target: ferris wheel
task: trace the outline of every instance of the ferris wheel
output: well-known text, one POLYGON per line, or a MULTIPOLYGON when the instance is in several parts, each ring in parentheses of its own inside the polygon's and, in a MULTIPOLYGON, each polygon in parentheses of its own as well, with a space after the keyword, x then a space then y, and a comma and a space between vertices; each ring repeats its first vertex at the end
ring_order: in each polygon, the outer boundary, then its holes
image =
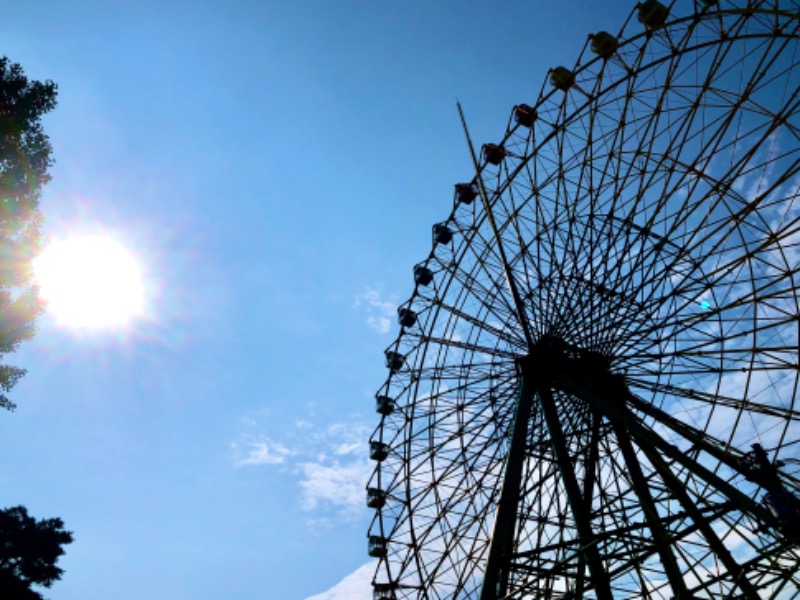
POLYGON ((375 467, 367 487, 367 503, 375 512, 368 534, 369 554, 379 559, 373 585, 375 600, 426 599, 800 598, 800 71, 800 2, 788 0, 678 0, 669 5, 650 0, 636 5, 619 31, 591 34, 574 67, 554 66, 534 103, 515 105, 504 137, 475 151, 464 124, 475 170, 455 186, 452 213, 433 227, 431 253, 413 269, 415 291, 398 310, 400 334, 385 352, 389 376, 375 398, 380 421, 369 443, 375 467))

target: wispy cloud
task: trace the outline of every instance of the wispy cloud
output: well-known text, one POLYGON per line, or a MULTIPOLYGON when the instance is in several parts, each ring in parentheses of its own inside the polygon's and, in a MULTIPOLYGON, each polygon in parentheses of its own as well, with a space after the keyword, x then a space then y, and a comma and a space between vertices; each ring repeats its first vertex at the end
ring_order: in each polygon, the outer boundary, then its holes
POLYGON ((348 514, 359 512, 364 504, 364 487, 371 471, 369 462, 365 459, 342 463, 337 460, 330 463, 307 462, 299 466, 304 478, 298 483, 302 491, 302 505, 305 510, 315 510, 321 505, 328 505, 348 514))
POLYGON ((388 299, 384 299, 380 291, 373 288, 367 288, 364 292, 356 296, 354 306, 365 310, 367 315, 366 324, 378 333, 385 334, 389 332, 391 328, 392 319, 396 314, 397 302, 393 295, 388 299))
POLYGON ((296 483, 300 497, 300 505, 303 510, 315 512, 315 524, 333 520, 351 520, 365 510, 364 489, 371 470, 367 455, 367 444, 370 428, 356 419, 346 422, 336 423, 323 427, 318 427, 311 421, 299 420, 277 440, 258 430, 261 426, 250 416, 244 422, 248 431, 240 436, 239 440, 231 444, 233 466, 238 468, 271 467, 278 465, 297 478, 296 483))
POLYGON ((265 438, 247 442, 235 442, 230 445, 234 456, 234 465, 238 467, 281 464, 285 462, 288 457, 292 456, 293 452, 280 443, 271 441, 265 438))
POLYGON ((309 460, 299 461, 297 467, 303 478, 299 481, 302 497, 302 507, 306 510, 315 510, 321 507, 332 508, 341 519, 355 518, 364 508, 364 489, 371 470, 367 455, 367 446, 369 429, 365 424, 353 423, 336 423, 318 431, 311 432, 310 438, 312 453, 309 460))

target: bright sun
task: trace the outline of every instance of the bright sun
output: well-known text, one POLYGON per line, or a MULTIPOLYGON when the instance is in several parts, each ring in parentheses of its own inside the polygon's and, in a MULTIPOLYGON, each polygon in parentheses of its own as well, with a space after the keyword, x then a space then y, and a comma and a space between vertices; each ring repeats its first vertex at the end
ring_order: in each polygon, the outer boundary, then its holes
POLYGON ((33 264, 42 297, 48 304, 47 309, 61 324, 76 328, 111 328, 124 325, 134 318, 142 314, 144 307, 144 293, 140 268, 136 260, 123 246, 107 235, 84 235, 52 240, 33 264))

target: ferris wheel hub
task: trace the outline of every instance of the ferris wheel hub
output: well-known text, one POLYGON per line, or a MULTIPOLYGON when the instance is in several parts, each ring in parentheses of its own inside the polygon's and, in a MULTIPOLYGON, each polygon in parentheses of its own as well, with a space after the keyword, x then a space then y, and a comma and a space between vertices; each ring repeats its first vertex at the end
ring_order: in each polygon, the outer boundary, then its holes
POLYGON ((599 395, 616 405, 622 404, 631 393, 628 388, 623 375, 612 371, 612 363, 609 357, 598 351, 579 347, 568 343, 558 336, 549 334, 542 335, 527 356, 518 360, 518 369, 520 376, 533 381, 536 387, 546 386, 552 389, 574 393, 580 397, 583 390, 590 390, 593 395, 599 395))

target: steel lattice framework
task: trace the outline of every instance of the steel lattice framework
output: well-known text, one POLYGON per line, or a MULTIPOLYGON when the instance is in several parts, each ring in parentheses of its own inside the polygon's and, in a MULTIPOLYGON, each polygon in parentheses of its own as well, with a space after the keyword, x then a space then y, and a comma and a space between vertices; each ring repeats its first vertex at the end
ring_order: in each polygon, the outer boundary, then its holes
POLYGON ((476 154, 467 135, 475 167, 473 178, 456 186, 451 216, 434 226, 432 253, 414 269, 415 292, 399 309, 400 335, 385 352, 390 375, 376 396, 380 422, 369 444, 376 465, 366 493, 375 514, 369 533, 370 554, 379 558, 373 586, 375 599, 648 598, 800 598, 800 482, 795 476, 800 464, 800 297, 800 2, 784 0, 676 2, 668 7, 650 0, 636 6, 619 33, 591 35, 574 68, 554 67, 534 104, 514 106, 505 137, 476 154))

